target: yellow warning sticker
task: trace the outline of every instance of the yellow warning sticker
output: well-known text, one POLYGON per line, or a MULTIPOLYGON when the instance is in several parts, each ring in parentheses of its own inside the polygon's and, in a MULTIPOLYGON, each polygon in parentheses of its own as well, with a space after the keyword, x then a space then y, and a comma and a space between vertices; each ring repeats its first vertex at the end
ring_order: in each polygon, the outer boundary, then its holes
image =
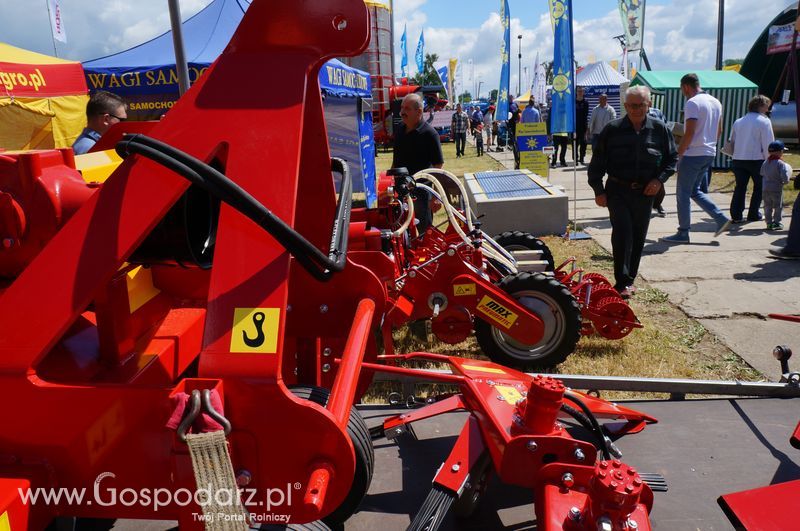
POLYGON ((455 284, 453 287, 454 292, 454 296, 463 296, 476 295, 476 286, 473 282, 468 284, 455 284))
POLYGON ((235 308, 230 347, 231 353, 252 353, 273 354, 277 352, 277 343, 280 320, 280 308, 235 308))
POLYGON ((0 515, 0 531, 11 531, 11 528, 8 514, 7 510, 0 515))
POLYGON ((484 296, 476 307, 478 311, 506 329, 510 329, 519 316, 488 296, 484 296))
POLYGON ((468 370, 496 374, 506 374, 506 372, 499 368, 478 366, 474 365, 463 365, 461 366, 464 370, 468 370))
POLYGON ((523 395, 514 387, 508 386, 496 385, 495 388, 500 395, 504 398, 507 403, 513 405, 523 398, 523 395))

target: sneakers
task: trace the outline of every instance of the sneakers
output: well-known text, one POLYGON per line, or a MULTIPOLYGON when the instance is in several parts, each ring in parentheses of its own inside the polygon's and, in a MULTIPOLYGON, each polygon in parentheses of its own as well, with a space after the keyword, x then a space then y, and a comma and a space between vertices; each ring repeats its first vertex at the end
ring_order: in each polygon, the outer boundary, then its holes
POLYGON ((768 223, 767 226, 767 230, 783 230, 784 228, 783 224, 781 223, 768 223))
POLYGON ((722 223, 718 225, 716 232, 714 233, 714 237, 717 237, 721 235, 721 234, 729 229, 732 223, 732 220, 728 219, 722 223))
POLYGON ((690 243, 689 234, 686 232, 678 231, 677 233, 671 236, 662 237, 658 240, 660 241, 668 243, 686 244, 690 243))
POLYGON ((788 252, 784 247, 779 249, 770 249, 769 254, 774 257, 779 259, 794 260, 800 260, 800 253, 788 252))
POLYGON ((626 300, 631 298, 635 294, 637 290, 636 290, 635 286, 631 285, 620 289, 616 288, 621 298, 626 300))
POLYGON ((663 218, 666 217, 666 213, 663 207, 664 206, 658 206, 653 208, 656 213, 656 216, 663 218))
POLYGON ((746 220, 742 218, 738 219, 733 219, 732 218, 731 223, 736 224, 742 224, 746 222, 746 220))

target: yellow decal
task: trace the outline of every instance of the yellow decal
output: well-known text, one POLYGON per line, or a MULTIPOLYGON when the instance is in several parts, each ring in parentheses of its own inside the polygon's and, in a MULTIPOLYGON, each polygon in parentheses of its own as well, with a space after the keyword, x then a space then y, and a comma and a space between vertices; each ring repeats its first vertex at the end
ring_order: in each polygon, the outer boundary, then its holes
POLYGON ((280 308, 235 308, 230 347, 231 353, 260 353, 273 354, 277 352, 277 344, 280 319, 280 308))
POLYGON ((473 282, 469 284, 457 284, 453 286, 455 296, 461 296, 476 295, 476 286, 473 282))
POLYGON ((0 516, 0 531, 11 531, 10 520, 9 522, 8 511, 4 512, 0 516))
POLYGON ((500 395, 504 398, 507 403, 513 405, 523 398, 523 396, 515 387, 498 385, 494 387, 500 395))
POLYGON ((127 274, 126 281, 129 303, 129 310, 131 314, 143 306, 161 292, 153 284, 151 269, 139 266, 131 270, 127 274))
POLYGON ((461 367, 466 370, 491 373, 494 374, 506 374, 506 372, 501 369, 492 367, 487 367, 471 365, 462 365, 461 367))
POLYGON ((499 303, 488 296, 484 296, 476 307, 478 311, 488 317, 493 321, 508 330, 514 323, 517 319, 518 315, 509 310, 499 303))

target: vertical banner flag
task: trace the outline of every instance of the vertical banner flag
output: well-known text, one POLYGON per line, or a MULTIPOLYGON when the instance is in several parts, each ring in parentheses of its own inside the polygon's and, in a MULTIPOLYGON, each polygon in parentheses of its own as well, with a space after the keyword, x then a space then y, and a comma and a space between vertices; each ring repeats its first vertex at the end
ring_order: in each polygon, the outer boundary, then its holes
POLYGON ((640 50, 643 46, 644 14, 645 0, 619 0, 619 10, 627 44, 626 46, 629 51, 640 50))
POLYGON ((415 56, 417 68, 419 74, 424 74, 424 30, 421 32, 417 47, 415 56))
POLYGON ((444 88, 446 94, 446 98, 449 100, 450 99, 449 86, 448 79, 449 81, 448 70, 448 66, 443 66, 443 67, 436 69, 439 78, 441 83, 444 88))
POLYGON ((407 42, 407 26, 404 26, 404 31, 401 37, 400 45, 401 53, 401 77, 405 78, 408 77, 408 65, 407 42))
POLYGON ((451 101, 455 101, 457 97, 455 90, 455 85, 457 65, 458 58, 452 58, 449 60, 448 79, 449 83, 448 92, 451 101))
POLYGON ((550 116, 552 133, 571 133, 575 131, 575 113, 573 63, 572 1, 573 0, 550 0, 551 17, 553 18, 555 26, 554 42, 553 81, 552 106, 550 116))
POLYGON ((65 44, 67 41, 62 15, 59 3, 59 0, 48 0, 48 12, 49 10, 51 28, 53 39, 57 40, 65 44))
POLYGON ((508 120, 509 107, 510 71, 510 16, 508 4, 508 0, 501 0, 501 22, 504 29, 504 39, 501 48, 501 68, 500 83, 498 91, 498 102, 495 116, 497 120, 502 121, 508 120))
POLYGON ((534 97, 537 103, 542 104, 546 102, 546 73, 543 64, 540 63, 538 51, 534 68, 534 79, 531 93, 534 97))

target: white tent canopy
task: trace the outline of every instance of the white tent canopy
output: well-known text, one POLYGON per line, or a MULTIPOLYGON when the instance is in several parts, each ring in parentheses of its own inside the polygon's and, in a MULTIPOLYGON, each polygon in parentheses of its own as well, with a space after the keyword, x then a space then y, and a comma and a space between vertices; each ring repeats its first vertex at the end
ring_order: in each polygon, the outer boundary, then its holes
POLYGON ((614 86, 619 87, 620 84, 629 81, 606 62, 601 61, 589 64, 576 74, 576 85, 585 87, 614 86))

